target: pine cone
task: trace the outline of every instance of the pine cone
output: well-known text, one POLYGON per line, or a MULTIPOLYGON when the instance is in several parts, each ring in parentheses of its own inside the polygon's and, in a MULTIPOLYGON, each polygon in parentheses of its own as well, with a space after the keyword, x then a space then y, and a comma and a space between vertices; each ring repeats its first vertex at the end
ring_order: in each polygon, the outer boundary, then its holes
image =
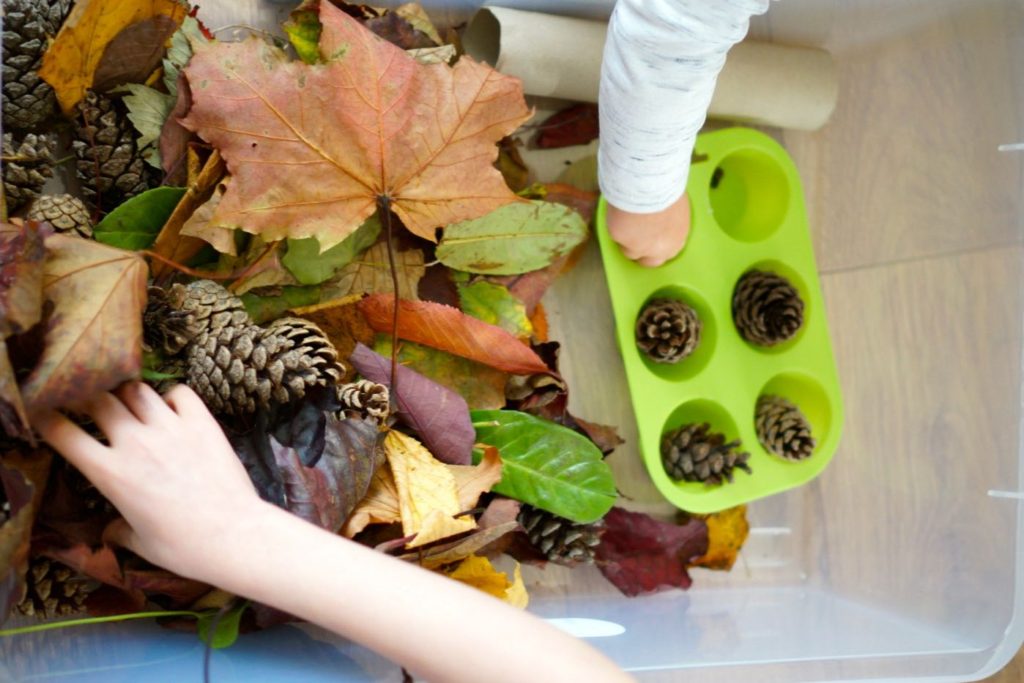
POLYGON ((805 459, 811 456, 817 443, 811 434, 810 425, 798 407, 782 397, 770 395, 764 395, 759 398, 756 408, 755 426, 759 442, 763 445, 766 450, 785 459, 797 461, 805 459))
POLYGON ((569 566, 581 563, 592 565, 596 548, 600 543, 604 527, 601 521, 591 524, 578 524, 549 512, 523 504, 518 520, 524 529, 531 544, 552 562, 569 566))
POLYGON ((71 5, 71 0, 3 0, 3 18, 2 121, 4 128, 32 129, 38 126, 55 112, 55 97, 51 86, 41 79, 37 73, 49 40, 56 35, 71 5))
POLYGON ((382 425, 388 418, 390 411, 390 400, 388 387, 368 380, 359 380, 350 384, 338 385, 338 398, 342 405, 341 418, 372 419, 382 425))
POLYGON ((739 333, 749 342, 764 346, 770 346, 786 341, 795 335, 803 323, 804 303, 793 285, 783 277, 773 273, 758 271, 750 271, 741 277, 734 291, 732 307, 734 322, 739 333))
POLYGON ((2 138, 3 170, 4 190, 8 211, 15 211, 38 196, 47 179, 52 176, 53 154, 57 142, 52 135, 27 133, 21 141, 16 142, 11 133, 5 133, 2 138))
POLYGON ((273 403, 286 403, 301 398, 311 386, 334 386, 343 373, 336 351, 316 325, 303 319, 291 318, 279 319, 265 329, 253 323, 240 300, 218 284, 208 280, 201 280, 185 285, 175 284, 163 295, 152 296, 144 318, 149 329, 144 333, 148 343, 159 345, 168 353, 184 360, 184 380, 198 393, 213 412, 236 415, 254 412, 259 407, 268 407, 273 403), (161 323, 161 311, 169 308, 185 314, 171 330, 161 323))
POLYGON ((63 232, 74 232, 83 237, 91 237, 93 232, 90 213, 84 202, 68 193, 58 195, 44 195, 37 198, 32 204, 26 215, 28 219, 48 222, 57 230, 63 232))
POLYGON ((196 322, 194 313, 183 310, 170 300, 167 290, 150 286, 147 291, 147 306, 144 312, 143 323, 143 337, 145 345, 151 350, 158 350, 170 356, 178 354, 199 333, 201 326, 196 322))
POLYGON ((733 469, 741 469, 750 474, 751 470, 747 462, 750 454, 736 450, 741 446, 740 439, 726 443, 724 435, 711 432, 708 423, 685 425, 663 436, 661 447, 662 461, 666 471, 672 479, 696 482, 704 482, 710 485, 720 484, 724 481, 733 482, 733 469))
POLYGON ((43 557, 36 557, 31 559, 26 577, 27 591, 25 598, 17 605, 17 611, 24 616, 35 616, 42 620, 73 615, 84 611, 84 604, 89 594, 95 587, 95 582, 77 574, 65 565, 43 557))
POLYGON ((119 98, 99 94, 89 91, 79 105, 72 148, 77 159, 76 172, 86 199, 108 211, 134 195, 159 184, 160 180, 156 170, 146 162, 136 143, 136 134, 133 125, 127 117, 127 109, 119 98))
POLYGON ((679 301, 660 297, 649 302, 638 317, 635 330, 637 345, 654 361, 664 363, 677 363, 694 352, 700 341, 702 325, 694 309, 679 301))

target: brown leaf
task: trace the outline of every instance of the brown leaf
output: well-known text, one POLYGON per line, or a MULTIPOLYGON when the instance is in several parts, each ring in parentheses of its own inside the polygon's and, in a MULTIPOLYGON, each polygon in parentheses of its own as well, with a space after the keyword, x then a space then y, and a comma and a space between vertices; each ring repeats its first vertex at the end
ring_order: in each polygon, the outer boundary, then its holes
POLYGON ((597 105, 588 103, 578 103, 570 106, 550 116, 540 124, 540 132, 536 141, 537 148, 545 149, 558 148, 577 145, 584 145, 598 138, 599 132, 599 121, 597 105))
POLYGON ((403 560, 416 562, 425 568, 432 569, 461 560, 470 555, 489 547, 516 530, 519 526, 517 521, 512 520, 484 528, 481 528, 454 541, 439 543, 399 556, 403 560))
POLYGON ((497 449, 493 447, 485 446, 483 458, 476 466, 463 466, 451 465, 447 466, 454 476, 460 509, 469 510, 476 506, 481 494, 488 491, 501 480, 502 462, 497 449))
POLYGON ((124 586, 129 594, 139 591, 148 594, 154 594, 169 597, 175 607, 184 607, 190 605, 202 596, 210 592, 211 586, 202 582, 182 577, 163 569, 157 568, 133 568, 124 570, 124 586))
POLYGON ((105 0, 78 0, 53 42, 44 54, 39 76, 53 86, 59 103, 64 113, 70 115, 87 90, 92 86, 95 73, 107 47, 126 27, 151 17, 163 14, 179 26, 187 12, 186 6, 173 0, 123 0, 116 2, 105 0))
POLYGON ((596 552, 597 563, 603 575, 626 595, 635 596, 670 588, 687 589, 692 583, 686 569, 689 562, 705 553, 708 547, 708 527, 702 520, 692 519, 684 525, 663 522, 641 513, 636 513, 615 507, 604 517, 605 531, 596 552))
POLYGON ((138 376, 141 368, 142 331, 141 319, 145 304, 146 268, 144 261, 135 254, 80 238, 55 233, 46 239, 49 254, 44 270, 44 295, 55 307, 46 324, 45 345, 41 359, 21 389, 29 412, 43 408, 72 406, 98 392, 114 388, 124 381, 138 376))
POLYGON ((158 66, 166 51, 166 42, 178 28, 178 22, 165 15, 158 14, 132 24, 120 31, 106 47, 98 64, 94 76, 92 88, 98 91, 105 91, 127 83, 144 83, 158 66))
POLYGON ((43 265, 45 258, 44 237, 53 231, 40 229, 41 224, 30 221, 17 224, 0 223, 0 338, 25 332, 40 320, 43 301, 43 265))
POLYGON ((499 147, 499 155, 495 165, 501 173, 506 183, 513 191, 518 192, 529 186, 530 182, 530 172, 521 155, 519 149, 522 143, 516 138, 506 137, 501 140, 499 147))
POLYGON ((340 242, 376 210, 379 197, 389 197, 391 207, 410 231, 433 241, 437 227, 476 217, 516 199, 491 164, 498 153, 494 144, 528 117, 520 82, 464 57, 452 68, 442 64, 422 66, 398 48, 377 37, 328 2, 320 3, 320 52, 326 63, 313 65, 288 61, 283 51, 255 38, 239 43, 217 43, 197 51, 185 71, 192 87, 194 105, 183 123, 219 149, 228 162, 234 180, 213 219, 218 225, 237 226, 270 239, 316 237, 324 250, 340 242))
MULTIPOLYGON (((397 337, 429 346, 515 374, 545 373, 549 369, 532 350, 511 334, 500 328, 464 314, 457 309, 435 303, 400 300, 397 337)), ((369 323, 376 331, 389 334, 393 332, 394 299, 392 295, 373 295, 360 302, 360 309, 369 323)))
POLYGON ((162 167, 166 174, 163 185, 179 186, 193 181, 191 175, 187 173, 190 148, 189 144, 193 137, 193 133, 180 124, 180 119, 186 116, 192 105, 191 91, 186 76, 180 72, 176 81, 177 97, 174 106, 164 122, 158 142, 162 167))
POLYGON ((349 359, 359 373, 367 379, 388 386, 398 410, 396 414, 398 420, 414 429, 436 457, 447 463, 464 465, 470 463, 475 434, 467 403, 462 397, 449 389, 401 365, 396 368, 396 388, 392 387, 391 362, 362 344, 358 344, 349 359))
POLYGON ((409 21, 396 11, 390 11, 379 17, 372 18, 365 21, 364 26, 382 38, 404 50, 435 47, 439 45, 430 36, 414 27, 409 21))
POLYGON ((10 507, 8 519, 0 525, 0 625, 4 622, 10 611, 24 596, 24 575, 27 568, 32 526, 42 498, 51 462, 51 453, 45 449, 39 449, 28 455, 15 451, 7 452, 0 460, 0 488, 10 507))
MULTIPOLYGON (((195 183, 188 186, 185 193, 158 235, 150 250, 167 259, 179 263, 186 261, 196 255, 206 246, 206 242, 194 237, 182 236, 181 231, 185 223, 202 204, 209 200, 225 173, 225 164, 219 153, 215 151, 206 162, 195 183)), ((157 261, 152 264, 152 271, 154 278, 162 275, 170 268, 166 265, 157 261)))
POLYGON ((216 185, 211 196, 194 210, 181 227, 180 232, 181 237, 192 237, 200 239, 214 247, 220 253, 233 256, 237 256, 237 248, 234 230, 211 225, 211 220, 225 192, 230 181, 230 177, 226 177, 216 185))
MULTIPOLYGON (((348 359, 359 343, 366 345, 372 344, 375 334, 363 317, 355 304, 362 298, 359 294, 308 306, 291 309, 290 314, 305 318, 317 324, 337 350, 339 359, 348 359)), ((356 375, 355 369, 349 364, 345 364, 345 374, 340 381, 349 383, 356 375)))
POLYGON ((7 435, 32 440, 31 429, 14 370, 9 359, 6 341, 0 336, 0 426, 7 435))
POLYGON ((749 525, 746 515, 746 504, 701 517, 707 526, 709 542, 707 553, 691 562, 690 566, 698 566, 710 569, 729 571, 733 566, 739 553, 749 534, 749 525))
MULTIPOLYGON (((332 280, 323 286, 323 296, 331 298, 340 298, 355 294, 374 293, 394 293, 394 286, 391 274, 386 242, 378 242, 353 261, 342 268, 332 280)), ((400 297, 404 299, 417 299, 418 283, 425 273, 424 256, 421 249, 410 249, 403 251, 396 251, 394 255, 396 272, 398 277, 400 297)))
POLYGON ((578 212, 589 225, 592 221, 596 209, 599 196, 598 192, 592 192, 580 189, 571 185, 558 183, 549 183, 544 186, 545 190, 544 198, 548 201, 562 204, 578 212))
POLYGON ((624 443, 624 441, 618 433, 615 427, 591 422, 582 419, 577 417, 571 417, 575 428, 583 433, 606 455, 610 454, 615 448, 624 443))

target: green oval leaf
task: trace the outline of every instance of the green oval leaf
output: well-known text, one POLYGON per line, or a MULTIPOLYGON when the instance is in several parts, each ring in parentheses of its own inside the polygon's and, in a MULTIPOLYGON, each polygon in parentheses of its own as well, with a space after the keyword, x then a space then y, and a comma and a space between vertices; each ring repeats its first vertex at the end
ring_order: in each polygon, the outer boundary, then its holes
POLYGON ((507 287, 483 280, 474 283, 457 286, 461 307, 464 313, 501 328, 519 338, 528 338, 533 332, 532 325, 526 313, 525 304, 510 293, 507 287))
POLYGON ((200 638, 203 642, 208 642, 213 649, 223 649, 231 646, 237 641, 241 618, 250 603, 244 600, 239 602, 232 607, 218 619, 217 613, 204 614, 197 620, 197 631, 200 638), (211 634, 211 629, 215 624, 215 628, 211 634))
POLYGON ((569 207, 555 203, 536 200, 528 202, 516 202, 505 205, 479 218, 447 226, 436 251, 437 260, 452 268, 477 273, 505 275, 519 274, 541 269, 569 252, 587 237, 587 225, 583 218, 569 207))
POLYGON ((287 252, 281 259, 282 264, 296 279, 301 285, 314 285, 319 284, 333 277, 336 271, 347 265, 377 241, 382 227, 378 215, 374 214, 368 219, 354 232, 338 244, 322 252, 318 240, 314 237, 299 239, 288 238, 287 243, 287 252))
POLYGON ((164 186, 148 190, 125 201, 108 214, 94 229, 94 236, 97 241, 112 246, 128 250, 146 249, 152 245, 160 231, 184 194, 185 188, 164 186))
POLYGON ((503 463, 502 481, 491 490, 579 523, 591 523, 603 517, 614 504, 617 494, 612 473, 598 448, 582 435, 560 425, 518 411, 472 411, 478 442, 497 447, 503 463))

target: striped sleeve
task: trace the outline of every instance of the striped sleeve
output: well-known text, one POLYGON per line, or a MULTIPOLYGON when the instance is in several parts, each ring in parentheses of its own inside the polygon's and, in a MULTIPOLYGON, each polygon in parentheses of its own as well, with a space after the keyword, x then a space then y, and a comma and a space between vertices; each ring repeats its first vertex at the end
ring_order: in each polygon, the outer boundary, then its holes
POLYGON ((602 192, 613 205, 630 212, 649 213, 660 211, 675 202, 684 192, 696 133, 703 126, 718 75, 730 48, 747 34, 750 16, 766 12, 770 0, 618 0, 611 18, 603 58, 600 89, 600 122, 599 175, 602 192))

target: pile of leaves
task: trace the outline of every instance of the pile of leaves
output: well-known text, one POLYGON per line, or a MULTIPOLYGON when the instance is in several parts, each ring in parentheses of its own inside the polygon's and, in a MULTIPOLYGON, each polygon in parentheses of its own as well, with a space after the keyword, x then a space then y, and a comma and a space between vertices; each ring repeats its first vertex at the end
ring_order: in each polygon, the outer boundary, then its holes
MULTIPOLYGON (((25 599, 31 558, 60 562, 96 584, 83 605, 95 616, 155 610, 199 615, 233 604, 227 624, 265 627, 288 617, 263 606, 240 607, 218 589, 171 574, 103 541, 103 530, 118 514, 76 470, 33 437, 28 415, 53 407, 69 413, 96 393, 141 376, 160 388, 186 376, 143 337, 148 289, 209 278, 240 297, 253 322, 265 325, 288 314, 317 324, 343 361, 342 386, 362 378, 390 389, 391 417, 383 422, 344 410, 331 386, 240 416, 217 415, 262 496, 311 522, 524 607, 528 600, 517 563, 509 577, 490 562, 503 552, 527 562, 592 562, 627 595, 690 585, 688 566, 730 567, 746 531, 735 524, 709 542, 709 521, 689 517, 672 524, 614 507, 617 492, 605 458, 620 442, 614 430, 569 414, 568 389, 558 370, 559 343, 549 340, 541 297, 586 240, 596 196, 568 185, 531 185, 510 137, 531 116, 518 81, 459 55, 454 33, 441 34, 417 4, 386 12, 336 1, 306 0, 284 26, 287 42, 256 34, 238 42, 217 41, 185 7, 169 0, 79 0, 44 55, 40 74, 53 88, 64 115, 73 119, 95 92, 119 102, 133 125, 133 144, 162 182, 117 201, 101 189, 90 199, 91 237, 59 231, 46 222, 6 215, 0 230, 0 488, 0 622, 25 599), (569 548, 584 532, 597 541, 561 557, 552 548, 569 548), (544 519, 532 536, 519 523, 527 513, 544 519), (558 533, 560 546, 543 540, 558 533)), ((78 174, 88 184, 91 166, 79 164, 78 174)))

